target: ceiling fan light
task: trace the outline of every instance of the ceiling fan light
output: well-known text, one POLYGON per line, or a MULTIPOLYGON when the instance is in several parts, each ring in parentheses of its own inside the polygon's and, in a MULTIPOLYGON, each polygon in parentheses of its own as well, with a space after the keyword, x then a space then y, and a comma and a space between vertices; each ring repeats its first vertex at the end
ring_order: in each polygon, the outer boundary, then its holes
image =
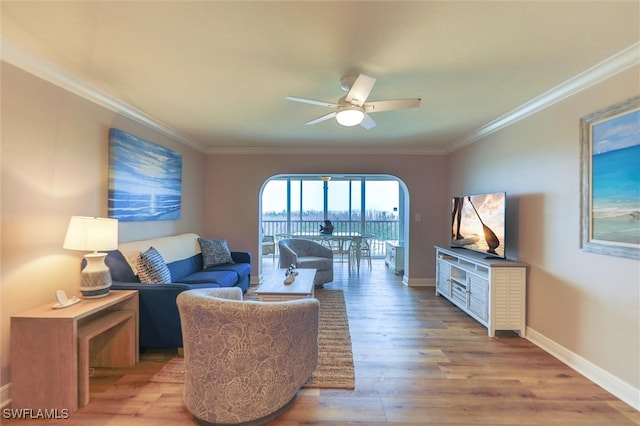
POLYGON ((356 107, 352 107, 350 108, 342 109, 337 112, 336 116, 336 120, 340 125, 349 127, 358 125, 363 122, 364 116, 364 112, 360 109, 356 107))

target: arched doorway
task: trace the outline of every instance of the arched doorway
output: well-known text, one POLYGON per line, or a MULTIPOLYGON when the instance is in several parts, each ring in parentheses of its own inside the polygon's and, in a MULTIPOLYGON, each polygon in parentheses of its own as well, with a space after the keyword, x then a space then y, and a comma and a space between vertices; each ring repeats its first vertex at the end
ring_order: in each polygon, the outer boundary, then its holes
POLYGON ((326 219, 331 220, 337 232, 357 232, 374 236, 371 241, 371 256, 381 258, 385 256, 386 243, 391 241, 405 249, 403 273, 406 281, 409 269, 409 208, 410 200, 407 187, 403 181, 395 176, 382 174, 281 174, 270 177, 263 183, 259 195, 259 241, 265 241, 262 252, 259 252, 259 273, 262 273, 262 256, 276 257, 278 252, 272 254, 270 247, 277 245, 278 238, 304 233, 318 232, 319 226, 326 219))

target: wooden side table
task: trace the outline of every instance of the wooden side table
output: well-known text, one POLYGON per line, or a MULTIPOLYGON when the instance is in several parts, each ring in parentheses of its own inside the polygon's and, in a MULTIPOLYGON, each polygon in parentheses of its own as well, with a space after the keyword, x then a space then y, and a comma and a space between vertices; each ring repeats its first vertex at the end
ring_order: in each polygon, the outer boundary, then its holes
POLYGON ((11 384, 12 408, 53 409, 66 409, 73 411, 89 402, 89 365, 96 366, 126 367, 135 365, 139 359, 138 330, 138 292, 134 290, 113 290, 105 297, 93 299, 82 299, 80 303, 64 309, 53 309, 51 303, 11 317, 11 384))

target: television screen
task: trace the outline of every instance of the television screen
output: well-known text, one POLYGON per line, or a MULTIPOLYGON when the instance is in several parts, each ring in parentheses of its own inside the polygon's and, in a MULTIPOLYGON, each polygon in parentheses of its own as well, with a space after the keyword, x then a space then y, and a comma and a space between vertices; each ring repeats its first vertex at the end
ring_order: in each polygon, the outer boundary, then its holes
POLYGON ((505 192, 493 193, 456 197, 452 197, 452 247, 462 247, 498 257, 505 258, 505 222, 506 196, 505 192))

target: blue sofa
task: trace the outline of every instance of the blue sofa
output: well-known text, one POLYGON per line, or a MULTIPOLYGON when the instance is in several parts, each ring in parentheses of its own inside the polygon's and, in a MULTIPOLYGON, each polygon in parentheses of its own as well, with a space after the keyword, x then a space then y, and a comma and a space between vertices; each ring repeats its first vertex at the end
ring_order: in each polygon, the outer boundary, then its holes
POLYGON ((250 252, 232 251, 231 256, 234 263, 221 264, 203 269, 203 257, 201 252, 197 234, 190 233, 173 236, 124 243, 120 244, 118 250, 108 252, 105 262, 110 269, 113 282, 111 290, 139 290, 139 339, 140 347, 182 347, 182 334, 179 314, 176 302, 177 295, 186 290, 206 288, 239 287, 245 293, 250 284, 251 262, 250 252), (155 284, 141 283, 136 270, 138 255, 153 246, 162 256, 171 274, 171 284, 155 284))

